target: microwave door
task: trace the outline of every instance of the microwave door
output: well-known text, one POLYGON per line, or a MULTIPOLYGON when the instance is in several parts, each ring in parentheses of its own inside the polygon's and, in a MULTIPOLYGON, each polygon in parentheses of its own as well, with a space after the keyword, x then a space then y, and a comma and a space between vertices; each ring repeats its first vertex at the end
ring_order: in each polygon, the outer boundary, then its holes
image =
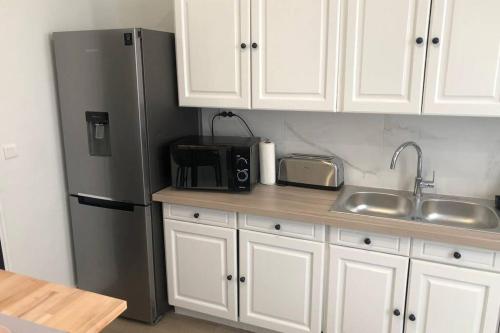
POLYGON ((228 182, 231 175, 230 154, 230 148, 224 147, 179 146, 173 148, 172 155, 172 171, 173 183, 179 188, 205 189, 208 190, 229 190, 229 184, 228 182))

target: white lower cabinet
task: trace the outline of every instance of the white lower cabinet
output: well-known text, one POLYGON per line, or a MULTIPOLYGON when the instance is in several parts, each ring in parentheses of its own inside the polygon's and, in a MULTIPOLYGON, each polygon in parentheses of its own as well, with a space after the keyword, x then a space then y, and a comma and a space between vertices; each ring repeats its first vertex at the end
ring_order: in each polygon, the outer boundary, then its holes
POLYGON ((277 331, 290 333, 299 332, 321 332, 324 259, 325 244, 309 241, 255 232, 240 230, 240 318, 241 322, 277 331))
MULTIPOLYGON (((292 229, 295 224, 281 219, 282 228, 297 238, 243 229, 252 227, 248 219, 239 221, 240 230, 234 229, 234 223, 224 227, 201 224, 194 221, 178 221, 167 215, 164 222, 169 301, 172 306, 249 325, 253 327, 288 333, 321 333, 323 328, 328 333, 500 333, 500 274, 481 270, 476 268, 496 269, 496 252, 428 242, 424 240, 414 240, 411 251, 406 244, 393 254, 338 245, 340 241, 352 238, 332 237, 340 234, 330 229, 330 242, 335 243, 328 246, 328 260, 325 259, 326 243, 301 238, 311 236, 307 228, 292 229), (454 260, 463 259, 459 264, 470 268, 445 264, 456 263, 447 257, 454 251, 454 260), (445 263, 435 263, 419 259, 431 260, 445 263), (325 269, 329 274, 325 282, 325 269), (323 313, 324 294, 326 307, 323 313), (399 254, 410 254, 411 258, 399 254)), ((256 226, 275 225, 279 220, 260 217, 256 226)), ((225 216, 225 212, 213 211, 214 216, 225 216)), ((346 242, 355 247, 359 242, 346 242)), ((386 251, 385 247, 375 247, 381 251, 386 251)))
POLYGON ((403 333, 404 321, 404 311, 409 259, 405 257, 337 246, 330 245, 327 316, 327 333, 403 333))
POLYGON ((165 220, 165 240, 167 267, 169 304, 210 315, 235 321, 237 320, 237 260, 236 250, 237 239, 236 230, 227 228, 209 226, 171 220, 165 220))
POLYGON ((406 329, 406 333, 497 333, 499 324, 500 298, 500 274, 427 262, 412 259, 408 298, 406 329))

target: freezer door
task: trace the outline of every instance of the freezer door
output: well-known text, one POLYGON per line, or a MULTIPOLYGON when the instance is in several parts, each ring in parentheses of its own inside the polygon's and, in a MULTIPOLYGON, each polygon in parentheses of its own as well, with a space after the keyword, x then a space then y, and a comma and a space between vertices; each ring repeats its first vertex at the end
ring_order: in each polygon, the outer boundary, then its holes
POLYGON ((123 316, 133 319, 149 322, 153 322, 157 318, 154 281, 153 246, 151 212, 150 207, 134 206, 112 202, 107 205, 105 201, 88 198, 79 198, 71 196, 70 201, 72 230, 77 286, 82 289, 122 299, 127 301, 127 309, 123 316))
POLYGON ((150 200, 145 118, 142 76, 141 44, 137 29, 121 30, 67 32, 55 33, 53 37, 55 54, 68 183, 70 194, 88 194, 138 204, 148 204, 150 200))

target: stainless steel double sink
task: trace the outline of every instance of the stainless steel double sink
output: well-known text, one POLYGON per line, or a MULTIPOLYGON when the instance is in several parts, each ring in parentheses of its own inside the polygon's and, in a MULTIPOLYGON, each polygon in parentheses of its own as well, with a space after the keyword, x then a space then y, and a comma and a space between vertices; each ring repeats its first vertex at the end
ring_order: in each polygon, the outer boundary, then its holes
POLYGON ((425 194, 419 200, 411 192, 351 186, 345 186, 331 210, 341 212, 355 213, 370 216, 398 219, 409 221, 419 221, 427 223, 494 232, 500 232, 499 213, 495 208, 493 201, 431 194, 425 194))

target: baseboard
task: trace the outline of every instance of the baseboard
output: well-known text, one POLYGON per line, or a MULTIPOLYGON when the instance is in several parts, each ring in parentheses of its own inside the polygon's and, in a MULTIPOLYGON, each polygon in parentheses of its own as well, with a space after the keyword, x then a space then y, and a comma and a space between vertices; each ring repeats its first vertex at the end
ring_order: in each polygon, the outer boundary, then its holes
POLYGON ((254 326, 239 322, 236 322, 229 320, 216 317, 193 311, 183 308, 175 307, 175 313, 181 315, 208 321, 223 325, 256 333, 278 333, 274 331, 254 326))

